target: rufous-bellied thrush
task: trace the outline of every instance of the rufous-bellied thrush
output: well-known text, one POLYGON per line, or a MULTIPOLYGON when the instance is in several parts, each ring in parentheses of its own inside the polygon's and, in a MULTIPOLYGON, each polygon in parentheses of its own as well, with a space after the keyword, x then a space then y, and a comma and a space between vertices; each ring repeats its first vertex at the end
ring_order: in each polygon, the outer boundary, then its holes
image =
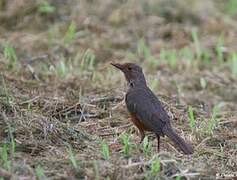
POLYGON ((131 115, 131 119, 138 129, 140 133, 141 137, 141 143, 145 136, 145 131, 150 131, 155 133, 158 141, 158 152, 160 148, 160 137, 165 135, 169 137, 185 154, 192 154, 193 150, 192 146, 184 141, 173 129, 170 122, 170 118, 157 97, 148 87, 141 67, 135 64, 131 63, 126 63, 122 64, 116 63, 111 63, 112 65, 121 70, 124 74, 129 86, 128 90, 126 94, 125 100, 127 108, 131 115))

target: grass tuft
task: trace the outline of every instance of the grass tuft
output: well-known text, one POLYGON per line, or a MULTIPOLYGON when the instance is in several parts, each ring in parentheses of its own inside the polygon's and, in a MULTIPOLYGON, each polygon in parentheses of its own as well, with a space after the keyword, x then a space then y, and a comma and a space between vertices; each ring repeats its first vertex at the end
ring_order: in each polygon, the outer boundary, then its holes
POLYGON ((4 46, 4 51, 3 49, 4 56, 8 61, 8 68, 15 68, 16 65, 18 60, 14 47, 10 44, 8 43, 7 42, 4 46))
POLYGON ((84 54, 81 61, 81 65, 80 63, 81 70, 94 70, 95 66, 94 68, 95 64, 95 58, 96 58, 94 53, 89 49, 87 49, 84 54))
POLYGON ((105 160, 108 160, 110 157, 110 152, 108 144, 104 141, 102 141, 101 146, 102 155, 105 160))
POLYGON ((156 174, 160 172, 160 170, 161 166, 160 161, 158 157, 154 158, 151 164, 151 172, 152 176, 156 176, 156 174))
POLYGON ((147 136, 146 136, 143 141, 142 144, 142 148, 143 152, 146 156, 150 156, 152 151, 152 144, 149 140, 147 136))
POLYGON ((208 120, 207 127, 206 131, 208 135, 212 135, 213 133, 213 131, 218 123, 218 119, 217 116, 220 111, 220 109, 222 105, 220 103, 219 105, 215 105, 212 110, 212 114, 210 119, 208 120))
POLYGON ((61 77, 62 78, 66 77, 69 73, 70 71, 70 70, 64 59, 62 59, 62 61, 61 59, 57 65, 56 65, 55 69, 57 76, 61 77))
POLYGON ((196 29, 193 29, 191 34, 192 36, 192 37, 194 44, 196 54, 198 59, 201 59, 202 54, 202 50, 200 42, 198 35, 198 33, 196 29))
POLYGON ((192 106, 189 106, 188 109, 188 113, 189 125, 192 130, 195 130, 196 126, 196 121, 194 116, 194 112, 192 106))
POLYGON ((192 50, 190 49, 192 48, 186 47, 184 48, 183 48, 179 51, 179 55, 182 60, 183 58, 185 65, 186 63, 188 67, 192 67, 190 66, 193 65, 194 61, 193 62, 194 58, 194 54, 192 50))
POLYGON ((230 57, 229 62, 230 68, 233 75, 233 76, 237 77, 237 53, 232 53, 230 57))
POLYGON ((64 43, 66 44, 70 44, 75 41, 76 37, 76 23, 73 21, 72 21, 69 26, 64 37, 64 43))
POLYGON ((169 66, 170 67, 173 69, 176 69, 177 65, 178 57, 177 51, 175 50, 166 50, 162 49, 160 53, 160 59, 165 62, 167 62, 167 63, 169 66))
POLYGON ((3 76, 1 76, 1 86, 3 87, 0 87, 0 91, 1 95, 0 97, 0 101, 6 111, 9 110, 13 109, 15 103, 15 99, 11 94, 9 91, 9 89, 7 87, 5 80, 3 76))
POLYGON ((138 42, 137 47, 137 53, 138 57, 145 60, 145 63, 146 61, 149 68, 154 68, 158 67, 159 64, 157 59, 153 56, 148 46, 145 42, 144 39, 140 39, 138 42))
POLYGON ((36 176, 38 180, 47 180, 47 178, 44 172, 44 169, 39 165, 37 166, 35 172, 36 170, 36 176))
POLYGON ((69 155, 69 159, 74 169, 77 171, 80 169, 79 165, 76 159, 71 146, 69 144, 68 147, 67 151, 69 155))
POLYGON ((128 134, 124 133, 120 136, 121 143, 123 144, 122 154, 123 152, 124 157, 128 158, 129 156, 130 158, 131 154, 132 145, 130 141, 130 136, 128 134))
POLYGON ((218 40, 217 46, 216 47, 217 59, 219 63, 223 63, 224 61, 224 53, 223 55, 224 49, 224 42, 223 44, 224 38, 223 40, 224 36, 222 35, 221 35, 218 40))
POLYGON ((47 14, 54 13, 56 9, 55 7, 50 4, 49 3, 48 1, 44 1, 40 3, 38 8, 38 12, 42 13, 43 14, 47 14))
POLYGON ((95 180, 100 180, 100 174, 98 161, 94 160, 93 162, 93 166, 94 170, 95 180))
POLYGON ((8 154, 9 150, 9 147, 7 143, 4 143, 2 148, 1 151, 1 156, 0 163, 3 168, 9 171, 11 170, 11 162, 9 158, 9 152, 8 154))

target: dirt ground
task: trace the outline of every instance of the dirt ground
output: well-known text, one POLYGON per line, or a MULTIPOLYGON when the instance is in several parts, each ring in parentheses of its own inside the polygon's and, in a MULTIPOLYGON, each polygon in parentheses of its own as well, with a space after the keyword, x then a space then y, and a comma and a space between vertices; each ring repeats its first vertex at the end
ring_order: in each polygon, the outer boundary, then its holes
POLYGON ((46 1, 10 0, 0 0, 0 179, 148 179, 211 179, 237 177, 237 18, 237 4, 235 0, 138 0, 105 0, 101 1, 89 0, 50 0, 46 1), (148 139, 140 144, 139 133, 129 120, 129 116, 124 101, 126 90, 126 83, 122 73, 111 66, 109 62, 131 62, 139 64, 144 70, 149 86, 160 99, 171 118, 172 125, 180 135, 193 145, 195 152, 191 155, 183 155, 167 137, 161 138, 161 151, 157 154, 157 142, 154 134, 147 133, 148 139))

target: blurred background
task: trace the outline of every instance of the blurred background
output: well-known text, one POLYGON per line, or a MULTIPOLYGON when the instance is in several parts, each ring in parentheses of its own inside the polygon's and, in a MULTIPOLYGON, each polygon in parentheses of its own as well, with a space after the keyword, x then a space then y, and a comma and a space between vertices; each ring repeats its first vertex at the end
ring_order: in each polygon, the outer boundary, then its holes
POLYGON ((69 176, 76 178, 100 179, 99 177, 130 179, 136 179, 164 177, 168 178, 209 177, 215 178, 217 173, 224 174, 233 174, 237 169, 236 122, 237 110, 237 0, 105 0, 101 1, 91 0, 34 0, 0 0, 0 120, 0 151, 2 155, 0 161, 0 176, 7 178, 14 177, 65 179, 69 176), (155 157, 155 141, 152 135, 143 147, 136 147, 139 137, 134 127, 128 123, 128 114, 122 101, 126 87, 123 75, 109 65, 111 61, 136 63, 143 67, 150 88, 160 97, 171 117, 174 125, 197 149, 191 160, 186 157, 176 158, 177 151, 164 141, 163 150, 172 153, 168 155, 161 155, 158 161, 155 157), (176 163, 165 163, 167 159, 176 163), (131 166, 127 163, 140 163, 131 166))
POLYGON ((173 0, 150 0, 128 1, 124 0, 113 2, 115 1, 108 0, 101 2, 91 0, 89 1, 75 1, 71 0, 67 1, 56 0, 48 1, 41 1, 11 0, 7 1, 1 0, 0 7, 1 11, 0 16, 1 48, 3 52, 5 46, 12 46, 16 52, 17 58, 20 63, 26 63, 27 60, 36 58, 42 56, 46 59, 51 59, 56 64, 64 59, 63 63, 69 59, 79 59, 86 52, 95 56, 93 64, 96 66, 114 58, 126 59, 128 60, 132 59, 139 62, 145 62, 153 67, 160 66, 169 66, 173 69, 194 64, 201 64, 209 66, 221 66, 229 64, 229 70, 236 76, 236 54, 236 48, 235 38, 236 34, 237 2, 234 0, 199 1, 193 0, 177 1, 173 0))

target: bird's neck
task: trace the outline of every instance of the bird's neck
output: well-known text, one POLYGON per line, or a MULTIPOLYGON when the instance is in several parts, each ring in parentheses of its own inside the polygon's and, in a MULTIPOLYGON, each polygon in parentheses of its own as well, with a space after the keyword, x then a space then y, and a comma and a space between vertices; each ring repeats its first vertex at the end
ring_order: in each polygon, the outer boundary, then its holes
POLYGON ((146 87, 147 86, 145 78, 139 78, 137 79, 130 79, 128 82, 128 84, 129 88, 140 87, 146 87))

